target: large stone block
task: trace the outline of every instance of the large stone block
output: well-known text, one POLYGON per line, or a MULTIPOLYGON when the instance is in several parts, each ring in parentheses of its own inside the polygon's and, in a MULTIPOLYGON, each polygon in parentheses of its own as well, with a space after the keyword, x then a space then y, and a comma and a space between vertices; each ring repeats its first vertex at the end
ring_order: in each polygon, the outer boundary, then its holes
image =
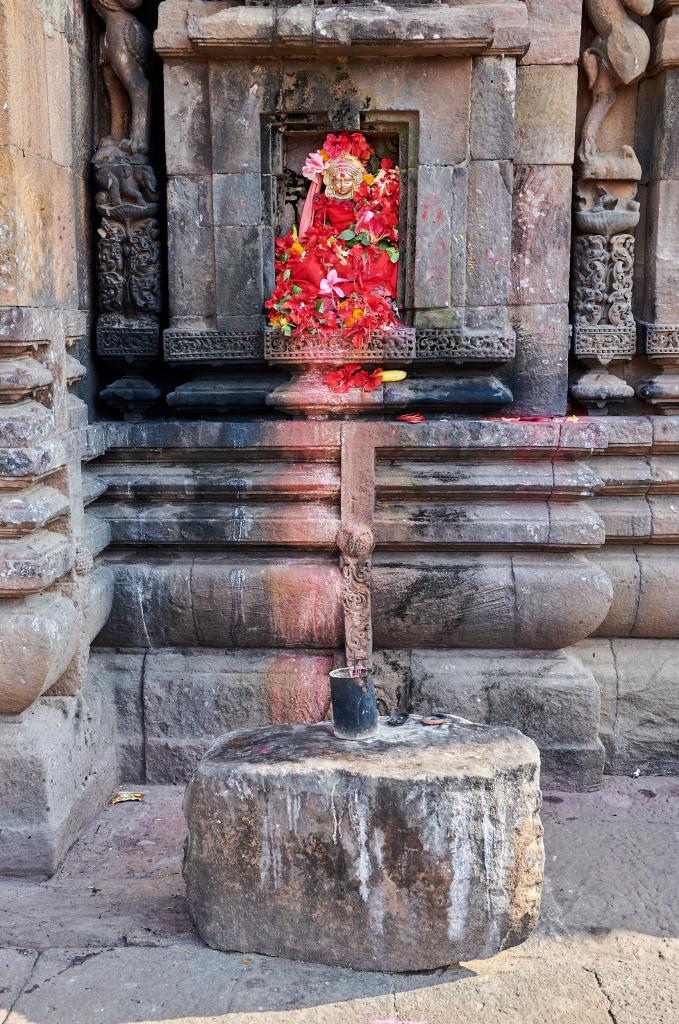
POLYGON ((604 751, 599 740, 600 700, 599 688, 592 674, 577 658, 566 652, 504 651, 426 651, 414 650, 410 661, 411 687, 409 709, 420 714, 443 711, 488 724, 508 725, 519 729, 536 742, 542 755, 542 787, 577 791, 597 789, 602 783, 604 751))
POLYGON ((77 697, 51 697, 40 700, 19 720, 0 718, 0 816, 3 826, 0 848, 0 875, 52 875, 80 830, 101 807, 116 781, 115 752, 111 739, 114 734, 114 717, 105 693, 90 685, 77 697))
POLYGON ((131 564, 107 556, 115 577, 115 589, 112 613, 99 638, 101 646, 146 648, 151 646, 226 647, 298 647, 337 649, 342 640, 341 577, 338 565, 291 558, 272 560, 230 560, 221 555, 198 554, 191 562, 178 560, 171 555, 159 561, 145 559, 142 564, 131 564))
POLYGON ((334 666, 333 654, 272 651, 165 651, 149 653, 146 659, 143 690, 145 733, 146 777, 149 782, 186 782, 197 764, 215 739, 225 732, 249 726, 317 722, 326 718, 330 705, 329 672, 334 666))
POLYGON ((373 628, 377 648, 423 647, 524 648, 555 651, 591 634, 605 617, 612 598, 611 584, 603 570, 580 556, 545 554, 466 553, 424 556, 406 562, 378 551, 373 560, 373 628))
POLYGON ((79 615, 71 601, 56 594, 45 594, 21 600, 3 601, 0 605, 0 633, 2 640, 0 647, 0 715, 17 715, 24 711, 48 689, 52 686, 65 670, 75 653, 78 641, 79 615))
POLYGON ((211 317, 215 315, 216 305, 211 180, 208 175, 178 176, 169 178, 167 188, 168 246, 168 285, 171 316, 211 317))
POLYGON ((559 0, 558 4, 546 3, 542 0, 527 0, 530 41, 530 47, 521 62, 524 67, 528 65, 577 64, 580 54, 580 46, 583 0, 559 0))
POLYGON ((516 166, 514 180, 514 202, 512 218, 512 243, 510 303, 517 306, 542 304, 567 303, 569 299, 572 185, 572 170, 566 166, 538 166, 516 166))
POLYGON ((197 62, 169 62, 164 65, 165 148, 168 174, 209 174, 212 160, 210 120, 210 97, 208 65, 197 62))
POLYGON ((516 332, 516 355, 511 367, 511 385, 514 396, 513 414, 522 415, 563 416, 567 411, 568 386, 569 319, 568 304, 515 306, 510 309, 510 320, 516 332))
POLYGON ((516 63, 513 58, 491 57, 477 57, 473 62, 471 93, 470 155, 473 160, 512 160, 514 155, 514 131, 516 84, 516 63))
POLYGON ((445 308, 464 302, 465 265, 466 255, 463 242, 466 232, 468 169, 443 166, 421 166, 418 173, 417 210, 417 234, 414 273, 414 305, 418 308, 445 308))
POLYGON ((472 161, 469 171, 467 211, 468 224, 467 245, 467 302, 474 306, 501 306, 507 302, 511 249, 512 190, 512 164, 508 161, 472 161))
POLYGON ((578 71, 577 66, 529 66, 517 68, 516 121, 516 161, 521 164, 572 164, 574 157, 576 114, 577 82, 578 71))
POLYGON ((449 717, 444 725, 429 728, 413 718, 396 730, 381 722, 376 738, 364 742, 337 740, 330 725, 291 726, 230 733, 217 742, 200 764, 187 790, 184 807, 189 829, 184 868, 190 912, 201 937, 214 948, 257 952, 362 969, 397 971, 421 970, 488 956, 525 940, 538 918, 543 867, 542 829, 539 818, 538 753, 533 743, 513 728, 487 728, 449 717))

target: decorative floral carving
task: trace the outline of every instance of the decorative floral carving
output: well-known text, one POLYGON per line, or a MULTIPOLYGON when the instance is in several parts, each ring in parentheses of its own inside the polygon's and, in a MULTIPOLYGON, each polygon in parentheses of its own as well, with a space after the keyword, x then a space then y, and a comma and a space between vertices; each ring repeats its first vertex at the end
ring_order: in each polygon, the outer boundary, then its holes
POLYGON ((372 632, 370 587, 371 577, 371 557, 375 544, 374 532, 367 524, 354 522, 343 525, 338 534, 337 543, 340 553, 340 564, 342 575, 342 593, 345 633, 345 649, 347 664, 368 665, 372 656, 372 632))

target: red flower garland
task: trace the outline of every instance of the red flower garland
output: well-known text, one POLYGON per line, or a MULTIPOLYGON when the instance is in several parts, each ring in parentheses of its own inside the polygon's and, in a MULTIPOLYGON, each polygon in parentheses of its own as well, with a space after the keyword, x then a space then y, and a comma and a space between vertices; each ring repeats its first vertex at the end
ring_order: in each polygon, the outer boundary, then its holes
MULTIPOLYGON (((286 335, 329 335, 339 331, 351 340, 354 347, 360 350, 373 331, 391 328, 397 323, 396 298, 398 249, 399 171, 390 160, 383 159, 374 175, 366 172, 351 201, 338 201, 319 194, 315 197, 312 222, 303 242, 294 230, 275 241, 275 289, 266 304, 270 325, 286 335)), ((374 152, 361 133, 328 134, 320 153, 310 155, 309 162, 320 165, 342 154, 349 154, 365 163, 374 156, 374 152)))

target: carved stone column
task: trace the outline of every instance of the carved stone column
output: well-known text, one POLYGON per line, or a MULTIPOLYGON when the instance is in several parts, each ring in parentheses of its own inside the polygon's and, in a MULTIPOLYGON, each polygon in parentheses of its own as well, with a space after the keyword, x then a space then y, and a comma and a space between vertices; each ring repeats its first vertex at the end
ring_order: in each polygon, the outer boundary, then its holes
POLYGON ((340 551, 340 565, 342 573, 342 599, 344 615, 345 641, 345 652, 347 665, 369 665, 372 659, 372 626, 370 585, 372 553, 375 545, 375 536, 369 525, 353 522, 343 526, 338 533, 337 544, 340 551))
POLYGON ((634 232, 639 220, 639 206, 635 198, 642 169, 631 145, 623 145, 618 153, 598 150, 602 125, 617 96, 620 87, 632 84, 644 73, 650 56, 650 43, 642 27, 627 13, 650 14, 654 0, 586 0, 586 10, 596 35, 582 55, 582 67, 591 92, 591 102, 582 130, 578 152, 574 223, 575 235, 571 291, 573 352, 589 369, 570 387, 571 395, 594 415, 606 414, 610 403, 633 397, 633 389, 609 370, 612 365, 632 358, 636 350, 636 326, 632 310, 632 295, 634 260, 634 232))
POLYGON ((96 189, 98 316, 96 334, 98 355, 110 364, 131 372, 102 389, 102 398, 129 418, 135 419, 161 396, 161 390, 138 373, 153 363, 160 351, 161 263, 158 186, 150 158, 150 86, 148 71, 152 48, 150 32, 129 11, 123 0, 107 0, 106 6, 94 0, 92 4, 107 26, 101 40, 100 64, 109 99, 111 129, 98 143, 92 161, 96 189))
POLYGON ((679 249, 677 230, 679 211, 679 153, 676 140, 676 112, 679 101, 679 0, 658 0, 653 13, 659 21, 654 38, 654 47, 648 73, 640 99, 641 114, 638 124, 638 135, 649 156, 649 167, 646 210, 646 241, 643 310, 644 328, 643 335, 644 353, 657 371, 637 386, 637 395, 652 406, 654 412, 677 415, 679 411, 679 249))
POLYGON ((573 250, 572 283, 572 337, 574 355, 589 368, 570 388, 572 397, 585 406, 590 415, 601 415, 607 412, 609 403, 633 397, 633 389, 609 370, 610 365, 631 359, 636 350, 636 327, 631 306, 634 258, 634 237, 632 233, 639 220, 639 205, 632 197, 620 200, 610 194, 601 180, 579 182, 576 201, 582 207, 574 213, 575 236, 573 250))

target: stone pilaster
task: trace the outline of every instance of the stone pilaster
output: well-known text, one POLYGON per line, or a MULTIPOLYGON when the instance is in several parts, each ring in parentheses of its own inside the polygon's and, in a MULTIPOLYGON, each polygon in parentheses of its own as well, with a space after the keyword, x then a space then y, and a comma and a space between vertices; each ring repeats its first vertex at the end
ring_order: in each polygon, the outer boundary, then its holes
POLYGON ((679 138, 677 115, 679 96, 679 0, 659 0, 653 12, 658 19, 649 71, 643 94, 644 116, 639 119, 638 133, 640 145, 645 147, 649 164, 646 213, 646 248, 644 265, 642 315, 644 322, 642 341, 644 353, 651 363, 652 374, 637 385, 637 395, 652 407, 653 412, 676 415, 679 411, 679 250, 676 227, 679 210, 679 138))

